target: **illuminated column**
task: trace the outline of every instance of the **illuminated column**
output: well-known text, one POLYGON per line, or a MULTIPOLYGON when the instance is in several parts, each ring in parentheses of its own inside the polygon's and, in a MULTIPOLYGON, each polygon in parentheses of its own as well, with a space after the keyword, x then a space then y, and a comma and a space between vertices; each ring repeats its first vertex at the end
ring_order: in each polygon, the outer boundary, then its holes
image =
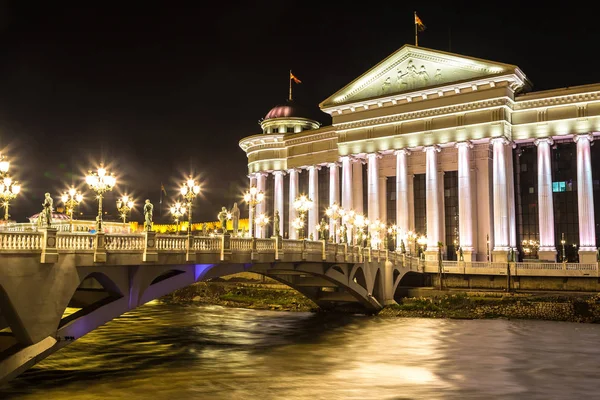
POLYGON ((319 223, 318 218, 319 210, 318 187, 318 170, 321 169, 317 166, 308 166, 309 176, 309 181, 308 196, 313 202, 313 206, 308 212, 308 221, 307 238, 309 238, 312 233, 313 239, 318 238, 317 231, 317 227, 319 223))
POLYGON ((352 190, 353 198, 352 202, 354 209, 356 213, 360 214, 364 213, 363 204, 363 163, 362 159, 355 159, 352 165, 352 190))
MULTIPOLYGON (((259 171, 256 175, 256 182, 257 182, 256 186, 258 191, 265 192, 266 184, 266 177, 268 174, 259 171)), ((262 202, 256 205, 256 211, 257 215, 259 215, 266 212, 265 203, 266 199, 262 202)), ((257 233, 256 237, 263 238, 265 233, 263 228, 259 227, 258 222, 255 227, 257 233)))
MULTIPOLYGON (((277 211, 279 215, 279 230, 281 236, 284 228, 283 220, 284 214, 284 184, 283 179, 284 171, 273 171, 274 179, 274 203, 273 222, 274 220, 275 211, 277 211)), ((273 234, 275 234, 275 226, 273 226, 273 234)))
POLYGON ((509 142, 503 137, 498 137, 491 140, 493 148, 493 182, 494 226, 494 244, 493 248, 494 256, 493 261, 503 262, 508 260, 509 240, 508 207, 507 196, 508 196, 506 174, 505 145, 509 142))
MULTIPOLYGON (((402 149, 395 152, 396 156, 396 224, 398 228, 398 234, 396 240, 396 246, 399 250, 404 235, 410 230, 409 225, 409 207, 408 184, 408 162, 407 158, 410 153, 407 149, 402 149)), ((405 247, 409 244, 405 242, 405 247)))
POLYGON ((474 253, 473 242, 473 225, 472 210, 473 206, 472 199, 471 174, 471 150, 473 146, 470 141, 457 143, 458 155, 458 192, 459 214, 459 245, 463 252, 464 261, 470 261, 474 260, 473 253, 474 253))
POLYGON ((577 148, 577 174, 578 208, 579 232, 579 249, 580 263, 596 263, 596 257, 595 217, 594 211, 593 188, 590 143, 594 139, 590 133, 585 135, 576 135, 574 138, 577 148))
POLYGON ((341 156, 342 166, 342 208, 349 210, 353 209, 353 203, 352 170, 352 164, 351 160, 349 156, 341 156))
MULTIPOLYGON (((256 176, 255 174, 252 174, 248 175, 250 187, 256 186, 256 176)), ((255 212, 252 207, 249 207, 249 222, 252 221, 254 216, 255 212)), ((256 228, 249 223, 248 225, 249 227, 249 233, 250 237, 255 237, 253 236, 255 229, 256 228)))
POLYGON ((550 138, 535 139, 534 143, 537 147, 538 194, 539 232, 540 241, 538 254, 540 260, 549 260, 556 261, 556 254, 554 230, 554 216, 551 167, 551 146, 554 141, 550 138))
MULTIPOLYGON (((328 165, 329 169, 329 204, 330 206, 336 203, 339 205, 339 169, 337 163, 331 163, 328 165)), ((331 235, 335 228, 333 219, 330 219, 329 226, 329 231, 331 235)))
POLYGON ((379 192, 379 218, 381 222, 387 224, 387 205, 386 201, 387 189, 387 177, 384 175, 379 175, 379 184, 378 188, 379 192))
POLYGON ((507 189, 508 211, 509 235, 509 247, 512 248, 515 253, 517 252, 516 221, 515 198, 514 176, 513 159, 513 153, 514 143, 510 142, 508 146, 506 155, 507 165, 506 169, 507 173, 507 189))
POLYGON ((427 248, 426 253, 431 253, 429 260, 433 259, 437 260, 437 255, 441 220, 440 219, 439 196, 437 158, 437 154, 440 150, 439 146, 428 146, 423 149, 426 153, 426 217, 427 239, 427 248), (436 255, 433 257, 433 252, 436 255))
POLYGON ((368 161, 367 170, 368 179, 367 186, 368 192, 367 197, 368 201, 368 210, 367 217, 372 222, 379 219, 379 193, 378 165, 377 160, 380 156, 376 153, 371 153, 366 156, 368 161))
POLYGON ((297 216, 297 212, 293 206, 295 200, 298 196, 298 189, 299 185, 298 178, 298 169, 288 169, 289 179, 289 239, 298 239, 298 235, 296 229, 293 228, 293 222, 297 216))

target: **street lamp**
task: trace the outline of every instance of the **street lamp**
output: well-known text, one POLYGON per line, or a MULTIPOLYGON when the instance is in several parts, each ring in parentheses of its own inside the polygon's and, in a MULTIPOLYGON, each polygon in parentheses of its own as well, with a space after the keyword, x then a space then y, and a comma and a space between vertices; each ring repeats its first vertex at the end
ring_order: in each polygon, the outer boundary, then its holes
POLYGON ((262 231, 267 224, 268 226, 269 221, 269 217, 264 213, 260 213, 256 218, 256 222, 260 227, 262 233, 262 231))
POLYGON ((75 207, 79 205, 79 204, 83 199, 83 195, 72 186, 68 191, 64 192, 61 196, 61 200, 65 206, 66 210, 66 213, 69 217, 69 230, 72 231, 72 225, 73 215, 75 207))
POLYGON ((126 219, 128 214, 134 206, 134 200, 130 199, 128 195, 124 195, 116 201, 117 208, 119 212, 124 224, 126 223, 126 219))
POLYGON ((300 239, 304 239, 304 227, 306 220, 306 214, 308 210, 312 208, 313 204, 313 200, 312 200, 305 195, 303 194, 299 196, 294 200, 293 206, 296 211, 300 213, 301 226, 300 231, 300 239))
POLYGON ((566 240, 565 242, 564 231, 561 236, 561 242, 560 240, 562 247, 562 262, 565 263, 566 261, 565 252, 565 248, 566 240))
POLYGON ((426 246, 427 242, 427 237, 424 235, 422 235, 416 240, 420 247, 421 254, 423 257, 424 259, 424 247, 426 246))
POLYGON ((8 172, 10 165, 10 163, 4 155, 0 155, 0 177, 4 177, 7 172, 8 172))
POLYGON ((7 174, 0 183, 0 199, 2 199, 2 205, 5 210, 4 220, 8 222, 9 216, 9 212, 8 214, 10 200, 11 201, 15 199, 21 188, 17 181, 13 181, 7 174))
POLYGON ((398 249, 397 243, 396 242, 396 238, 398 235, 399 228, 394 224, 388 228, 388 234, 392 236, 393 240, 393 247, 396 252, 398 249))
POLYGON ((199 194, 200 190, 200 185, 195 182, 193 178, 190 175, 186 182, 184 182, 180 190, 180 191, 183 196, 187 201, 188 216, 189 230, 190 234, 192 230, 192 203, 195 197, 199 194))
POLYGON ((370 227, 372 232, 372 237, 371 242, 372 248, 377 249, 379 248, 382 243, 383 245, 383 237, 385 234, 382 235, 383 232, 385 232, 386 226, 384 223, 378 220, 376 220, 371 223, 370 227))
POLYGON ((102 202, 104 193, 112 190, 116 183, 116 177, 112 173, 108 175, 108 173, 101 163, 100 166, 96 172, 88 171, 88 175, 86 177, 86 183, 90 186, 88 187, 97 194, 98 204, 97 231, 102 232, 102 202))
POLYGON ((355 242, 358 246, 362 247, 363 246, 364 238, 364 229, 366 225, 367 227, 367 222, 368 220, 361 214, 356 214, 354 217, 354 225, 357 229, 356 234, 356 238, 355 242))
POLYGON ((336 243, 338 242, 337 230, 336 229, 337 220, 342 216, 342 212, 340 211, 343 211, 340 206, 336 203, 334 202, 330 207, 326 208, 326 212, 325 210, 326 215, 330 218, 332 225, 333 238, 333 242, 336 243))
POLYGON ((264 199, 264 192, 258 190, 256 186, 251 186, 249 190, 244 193, 243 200, 249 205, 250 229, 251 237, 255 237, 256 235, 254 224, 254 216, 256 205, 261 203, 264 199))
POLYGON ((348 244, 352 245, 354 240, 354 228, 358 214, 353 210, 347 210, 342 209, 343 213, 342 214, 342 222, 345 226, 347 223, 347 232, 346 230, 347 240, 348 244))
POLYGON ((186 206, 179 202, 177 202, 172 206, 170 207, 170 211, 173 216, 174 217, 176 226, 177 233, 178 235, 180 231, 179 226, 179 221, 182 216, 186 213, 186 206))

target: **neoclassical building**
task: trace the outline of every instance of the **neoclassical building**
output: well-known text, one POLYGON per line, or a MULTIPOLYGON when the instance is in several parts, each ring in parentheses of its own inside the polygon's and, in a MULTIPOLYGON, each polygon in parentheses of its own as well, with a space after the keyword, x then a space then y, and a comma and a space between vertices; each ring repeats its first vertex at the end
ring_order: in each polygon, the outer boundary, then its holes
MULTIPOLYGON (((255 211, 272 216, 278 209, 280 232, 292 238, 298 237, 290 222, 298 216, 291 203, 301 193, 307 194, 315 204, 308 214, 308 231, 316 237, 319 222, 325 215, 325 208, 334 203, 374 220, 397 225, 399 244, 408 231, 427 236, 427 259, 436 259, 439 242, 443 244, 442 255, 454 260, 459 245, 466 260, 505 261, 513 251, 521 257, 552 261, 596 262, 599 232, 597 212, 600 208, 600 146, 591 146, 600 132, 600 83, 535 92, 530 81, 519 67, 410 45, 405 45, 319 104, 320 109, 332 117, 332 125, 324 126, 308 118, 292 101, 274 108, 259 122, 263 132, 242 139, 239 146, 247 153, 250 184, 266 192, 266 199, 255 211)), ((258 228, 257 235, 267 235, 258 228)))

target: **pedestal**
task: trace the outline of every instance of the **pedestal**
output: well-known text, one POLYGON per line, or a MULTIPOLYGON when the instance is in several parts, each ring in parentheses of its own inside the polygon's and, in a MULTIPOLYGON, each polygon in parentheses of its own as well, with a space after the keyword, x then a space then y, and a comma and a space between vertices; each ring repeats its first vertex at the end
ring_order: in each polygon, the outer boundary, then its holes
POLYGON ((594 249, 588 249, 582 250, 580 249, 578 253, 579 253, 579 263, 586 264, 593 264, 598 262, 597 259, 597 251, 594 249))
POLYGON ((158 261, 158 256, 156 244, 156 232, 152 231, 144 231, 145 242, 145 246, 143 254, 143 262, 154 262, 158 261))
POLYGON ((492 262, 496 262, 503 263, 501 262, 507 263, 508 261, 510 249, 508 248, 499 248, 501 249, 496 249, 492 251, 492 262))
POLYGON ((57 240, 56 236, 57 234, 57 229, 51 228, 40 228, 39 230, 43 232, 42 250, 41 257, 41 263, 55 263, 58 261, 57 240))
POLYGON ((556 262, 557 258, 557 253, 556 249, 552 248, 540 248, 538 251, 538 256, 539 260, 547 261, 552 262, 556 262))
POLYGON ((428 262, 438 262, 439 253, 437 249, 435 250, 426 250, 424 251, 425 257, 425 261, 428 262))
POLYGON ((102 263, 106 262, 107 257, 105 245, 105 232, 98 232, 94 234, 94 263, 102 263))
MULTIPOLYGON (((461 261, 467 262, 471 262, 476 261, 476 254, 473 248, 463 248, 463 260, 461 261)), ((460 262, 460 252, 457 258, 460 262)))

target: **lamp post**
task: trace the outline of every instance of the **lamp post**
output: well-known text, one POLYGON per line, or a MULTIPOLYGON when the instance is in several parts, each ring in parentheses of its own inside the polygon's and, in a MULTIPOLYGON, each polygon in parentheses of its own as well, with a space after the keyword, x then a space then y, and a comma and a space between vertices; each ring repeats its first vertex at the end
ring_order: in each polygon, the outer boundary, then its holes
POLYGON ((302 230, 304 223, 304 222, 300 217, 296 217, 292 222, 292 229, 293 227, 296 231, 299 238, 302 239, 300 231, 302 230))
POLYGON ((111 173, 110 175, 101 163, 100 166, 96 172, 88 171, 88 175, 86 177, 86 183, 90 186, 88 187, 97 194, 98 204, 97 231, 102 232, 102 202, 104 193, 112 190, 116 183, 116 177, 111 173))
POLYGON ((182 216, 186 213, 186 206, 179 202, 177 202, 172 206, 170 207, 170 211, 175 221, 177 233, 178 235, 180 231, 179 226, 179 221, 182 216))
POLYGON ((386 235, 381 232, 385 232, 386 226, 384 223, 378 220, 374 220, 370 225, 371 230, 372 234, 371 244, 373 249, 380 249, 380 248, 384 241, 382 236, 386 235))
POLYGON ((302 194, 295 199, 293 205, 294 209, 300 214, 301 225, 300 232, 300 239, 304 239, 304 227, 306 220, 306 214, 308 210, 312 208, 313 204, 313 200, 309 199, 307 195, 302 194))
POLYGON ((9 169, 10 165, 10 163, 4 155, 0 155, 0 177, 2 178, 5 176, 9 169))
POLYGON ((262 231, 267 224, 268 226, 269 221, 269 217, 264 213, 260 213, 256 218, 256 222, 260 227, 262 233, 262 231))
POLYGON ((264 199, 264 192, 258 190, 256 186, 252 186, 249 190, 246 191, 243 197, 244 202, 248 204, 249 208, 250 228, 251 237, 255 237, 256 235, 254 223, 255 218, 254 216, 256 205, 261 203, 264 199))
POLYGON ((347 210, 342 209, 343 213, 341 218, 344 225, 348 224, 346 235, 350 237, 347 239, 348 244, 352 245, 354 240, 354 228, 358 214, 353 210, 347 210))
POLYGON ((419 247, 421 254, 423 257, 424 259, 424 247, 426 246, 427 242, 427 237, 423 235, 421 235, 416 241, 419 245, 419 247))
POLYGON ((128 214, 134 206, 134 200, 130 199, 128 195, 124 195, 116 201, 117 208, 119 212, 124 224, 126 223, 126 219, 128 214))
POLYGON ((361 247, 363 247, 364 239, 364 229, 367 224, 367 221, 363 214, 355 214, 354 219, 354 225, 356 228, 356 239, 354 240, 355 244, 361 247))
POLYGON ((188 220, 189 227, 189 231, 190 235, 192 231, 192 205, 193 201, 200 191, 200 185, 196 183, 194 179, 190 175, 186 182, 184 182, 180 190, 183 197, 187 200, 188 220))
POLYGON ((395 251, 399 250, 396 242, 396 238, 398 235, 398 229, 397 225, 394 224, 388 228, 388 234, 392 236, 393 240, 393 246, 395 251))
POLYGON ((565 248, 566 240, 565 242, 564 231, 561 235, 561 242, 560 240, 562 247, 562 262, 565 263, 566 261, 565 252, 565 248))
POLYGON ((336 226, 338 218, 340 218, 342 213, 340 212, 342 211, 340 207, 337 203, 333 203, 330 207, 326 208, 326 214, 330 219, 332 224, 333 242, 336 243, 338 242, 338 238, 337 233, 336 226))
POLYGON ((64 192, 61 196, 61 200, 65 206, 67 215, 69 216, 69 230, 72 231, 72 223, 74 210, 77 205, 83 200, 83 195, 72 186, 68 191, 64 192))
POLYGON ((5 210, 4 220, 8 221, 9 217, 9 213, 8 213, 10 201, 14 200, 20 191, 21 187, 17 181, 13 181, 5 172, 4 177, 0 184, 0 199, 2 199, 2 205, 5 210))

